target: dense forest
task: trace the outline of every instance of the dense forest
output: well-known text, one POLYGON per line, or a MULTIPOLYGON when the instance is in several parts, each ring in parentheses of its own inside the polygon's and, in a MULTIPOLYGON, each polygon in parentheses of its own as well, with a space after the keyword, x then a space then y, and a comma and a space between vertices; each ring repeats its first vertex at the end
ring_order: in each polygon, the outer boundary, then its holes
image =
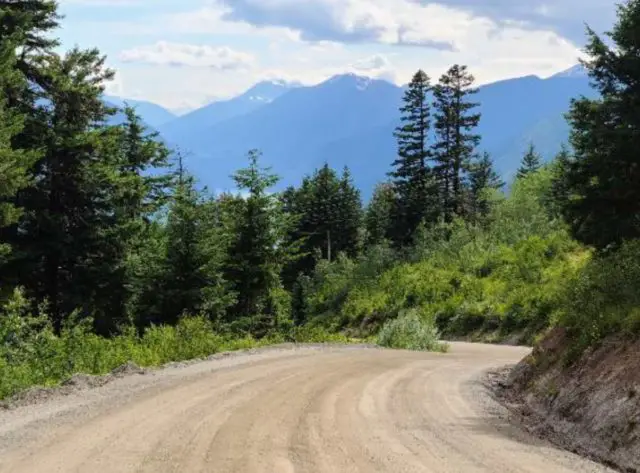
POLYGON ((577 352, 613 333, 637 335, 640 325, 640 133, 640 1, 632 0, 620 7, 618 20, 607 41, 588 30, 586 66, 600 99, 575 98, 566 117, 572 128, 571 140, 552 162, 543 163, 532 143, 514 182, 504 183, 493 169, 491 156, 482 152, 473 74, 463 65, 454 65, 435 82, 422 69, 413 76, 399 110, 398 155, 389 157, 388 181, 379 183, 370 202, 364 205, 348 169, 334 170, 328 164, 309 175, 297 186, 276 193, 277 172, 262 167, 259 150, 248 150, 247 164, 234 175, 238 193, 215 195, 199 188, 181 155, 166 147, 159 136, 147 130, 133 109, 112 110, 102 100, 105 84, 114 77, 99 51, 76 49, 58 55, 55 34, 61 20, 51 0, 1 1, 0 11, 0 399, 32 385, 52 385, 77 372, 104 373, 130 360, 145 366, 204 356, 220 351, 288 341, 305 342, 373 339, 382 345, 397 348, 445 350, 441 337, 532 343, 550 327, 560 325, 570 331, 577 352), (120 125, 109 124, 117 112, 127 118, 120 125))

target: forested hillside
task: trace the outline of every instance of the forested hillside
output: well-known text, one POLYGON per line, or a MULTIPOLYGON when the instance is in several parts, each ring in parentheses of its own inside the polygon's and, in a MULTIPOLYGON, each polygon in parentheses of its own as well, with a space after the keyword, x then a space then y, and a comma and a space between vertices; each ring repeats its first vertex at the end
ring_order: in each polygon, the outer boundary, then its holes
POLYGON ((397 153, 389 156, 388 180, 380 183, 366 208, 350 170, 323 166, 283 192, 275 192, 278 169, 263 168, 260 150, 247 150, 247 164, 233 175, 238 194, 214 194, 200 190, 179 153, 169 150, 130 108, 120 111, 107 107, 102 99, 106 82, 113 77, 99 51, 76 49, 60 55, 55 35, 60 22, 54 1, 0 2, 0 298, 0 398, 35 384, 52 385, 77 372, 104 373, 130 360, 145 366, 208 355, 217 351, 285 341, 347 341, 371 337, 386 347, 447 350, 438 339, 462 337, 530 343, 555 324, 567 328, 578 352, 614 332, 636 336, 640 328, 639 307, 640 168, 637 150, 640 145, 639 74, 640 0, 629 0, 612 35, 615 50, 589 32, 587 69, 602 98, 576 98, 567 114, 572 139, 552 163, 543 165, 534 142, 523 157, 520 170, 508 193, 488 154, 479 151, 481 116, 475 79, 466 66, 454 65, 437 80, 419 69, 412 78, 397 116, 397 153), (115 126, 110 118, 124 112, 126 121, 115 126))

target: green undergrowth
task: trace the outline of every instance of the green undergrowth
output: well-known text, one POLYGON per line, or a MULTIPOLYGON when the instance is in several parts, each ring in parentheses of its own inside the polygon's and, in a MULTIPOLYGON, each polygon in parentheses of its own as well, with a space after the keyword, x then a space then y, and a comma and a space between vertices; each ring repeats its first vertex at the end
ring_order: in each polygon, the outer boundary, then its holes
POLYGON ((306 283, 305 305, 310 323, 365 336, 375 334, 410 309, 425 323, 433 324, 444 338, 497 342, 514 339, 528 345, 558 317, 566 298, 567 286, 591 260, 591 253, 571 239, 562 220, 554 216, 546 202, 553 176, 551 168, 517 181, 508 198, 497 198, 493 204, 493 210, 484 221, 473 224, 460 220, 421 230, 412 249, 402 256, 383 246, 372 248, 363 256, 357 259, 340 258, 331 264, 323 263, 306 283))
POLYGON ((625 338, 637 338, 640 334, 640 239, 624 243, 619 249, 592 259, 567 285, 561 308, 557 313, 555 324, 567 329, 571 345, 568 358, 575 359, 587 348, 597 346, 601 341, 610 336, 625 338))
POLYGON ((17 290, 4 309, 0 323, 0 399, 8 397, 32 386, 54 386, 77 373, 103 375, 126 363, 131 362, 143 367, 159 366, 171 362, 205 358, 216 353, 248 349, 284 343, 357 343, 361 340, 349 338, 341 334, 331 333, 320 327, 313 328, 299 327, 291 329, 285 333, 275 332, 259 340, 251 337, 216 333, 213 325, 206 317, 183 317, 176 326, 152 326, 139 335, 134 328, 125 328, 120 335, 110 338, 105 338, 92 333, 90 320, 79 321, 70 319, 60 335, 54 333, 43 308, 41 314, 34 315, 29 313, 29 304, 21 291, 17 290))

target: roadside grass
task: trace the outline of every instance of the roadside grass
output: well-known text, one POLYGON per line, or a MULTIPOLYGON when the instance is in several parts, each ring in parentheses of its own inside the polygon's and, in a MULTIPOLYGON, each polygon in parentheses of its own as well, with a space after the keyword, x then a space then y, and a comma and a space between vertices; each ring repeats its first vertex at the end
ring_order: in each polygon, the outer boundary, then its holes
POLYGON ((21 291, 17 290, 5 306, 0 323, 0 399, 5 399, 34 386, 49 387, 57 385, 76 374, 104 375, 125 364, 130 362, 142 367, 157 367, 168 363, 207 358, 216 353, 249 349, 285 343, 329 343, 338 344, 361 343, 362 340, 350 338, 338 333, 331 333, 322 328, 295 327, 284 333, 276 331, 259 340, 252 337, 217 333, 214 326, 207 318, 200 316, 183 317, 176 326, 151 326, 140 335, 133 327, 126 327, 121 334, 108 339, 92 333, 91 320, 71 320, 58 336, 53 332, 44 309, 38 315, 30 314, 29 303, 21 291))

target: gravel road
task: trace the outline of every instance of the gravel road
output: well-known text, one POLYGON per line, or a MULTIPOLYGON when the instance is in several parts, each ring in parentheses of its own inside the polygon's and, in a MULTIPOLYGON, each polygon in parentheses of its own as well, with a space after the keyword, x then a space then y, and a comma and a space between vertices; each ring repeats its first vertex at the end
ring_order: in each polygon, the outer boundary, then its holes
POLYGON ((454 343, 449 354, 432 354, 353 347, 304 347, 268 350, 123 377, 101 387, 52 398, 33 405, 0 412, 0 472, 15 473, 151 473, 202 473, 348 473, 352 472, 491 473, 581 473, 613 471, 535 439, 507 422, 503 410, 492 400, 479 381, 486 370, 519 361, 529 351, 521 348, 454 343))

